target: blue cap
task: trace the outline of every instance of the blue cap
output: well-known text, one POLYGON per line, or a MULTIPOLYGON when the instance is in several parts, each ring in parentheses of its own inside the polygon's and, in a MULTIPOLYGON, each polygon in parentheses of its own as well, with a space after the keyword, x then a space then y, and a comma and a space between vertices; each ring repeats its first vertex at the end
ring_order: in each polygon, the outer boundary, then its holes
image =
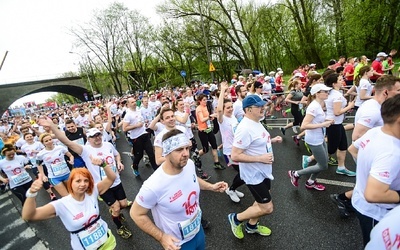
POLYGON ((263 100, 257 95, 256 95, 252 94, 254 95, 249 95, 244 98, 242 102, 242 105, 243 109, 248 108, 246 107, 254 106, 261 107, 265 105, 266 103, 267 102, 263 100))

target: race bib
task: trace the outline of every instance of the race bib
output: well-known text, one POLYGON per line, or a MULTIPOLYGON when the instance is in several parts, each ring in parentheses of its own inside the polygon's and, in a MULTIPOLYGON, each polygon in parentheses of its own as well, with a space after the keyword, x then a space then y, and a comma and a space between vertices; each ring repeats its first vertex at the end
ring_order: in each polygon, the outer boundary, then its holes
MULTIPOLYGON (((106 178, 104 177, 108 177, 107 176, 103 168, 101 167, 100 166, 100 171, 101 179, 106 178)), ((111 167, 114 172, 117 173, 117 169, 116 166, 112 165, 112 167, 111 167)))
POLYGON ((32 168, 38 167, 37 166, 37 162, 36 157, 30 157, 29 159, 32 164, 32 168))
POLYGON ((108 238, 104 220, 100 220, 85 230, 81 231, 77 235, 83 247, 87 250, 95 250, 97 249, 106 242, 108 238))
POLYGON ((54 164, 51 164, 51 168, 54 176, 62 176, 68 173, 69 171, 69 169, 65 161, 61 161, 54 164))
POLYGON ((11 177, 12 181, 17 185, 22 183, 28 180, 29 180, 30 176, 29 175, 26 171, 24 171, 20 173, 11 177))
POLYGON ((196 215, 189 219, 178 224, 182 239, 186 239, 187 238, 195 235, 199 232, 201 224, 201 217, 202 213, 200 209, 199 209, 196 215))
POLYGON ((84 139, 82 138, 80 138, 73 141, 80 145, 84 145, 84 139))

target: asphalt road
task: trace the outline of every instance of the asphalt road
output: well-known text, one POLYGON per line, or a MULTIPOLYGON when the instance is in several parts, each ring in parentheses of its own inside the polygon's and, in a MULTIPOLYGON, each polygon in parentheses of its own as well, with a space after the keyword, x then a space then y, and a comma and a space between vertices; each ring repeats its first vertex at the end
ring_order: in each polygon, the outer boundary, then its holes
MULTIPOLYGON (((356 178, 335 175, 335 167, 331 167, 326 171, 320 174, 321 181, 327 182, 325 191, 308 190, 304 187, 305 179, 301 179, 298 188, 293 187, 287 175, 288 170, 301 169, 301 156, 307 153, 304 145, 296 146, 291 139, 292 131, 288 129, 283 144, 273 144, 275 162, 273 166, 273 172, 275 179, 272 183, 272 194, 274 205, 274 212, 270 215, 262 218, 261 223, 271 228, 272 234, 268 237, 245 234, 245 238, 241 240, 235 238, 231 232, 227 217, 230 212, 242 212, 255 201, 245 185, 238 189, 245 194, 240 203, 233 203, 225 193, 202 192, 200 202, 204 218, 211 222, 210 228, 206 230, 206 249, 351 249, 362 249, 362 238, 357 219, 354 215, 348 219, 341 219, 336 208, 330 200, 329 194, 349 190, 356 178)), ((58 217, 46 221, 29 223, 26 225, 36 233, 36 237, 44 242, 48 249, 70 249, 69 235, 58 217)), ((108 209, 105 203, 100 202, 101 213, 111 229, 113 230, 117 240, 117 249, 161 249, 160 245, 152 238, 141 231, 130 218, 128 209, 124 210, 125 217, 128 218, 127 225, 132 230, 133 236, 126 241, 115 234, 115 226, 108 214, 108 209)), ((152 169, 141 163, 140 167, 141 177, 136 179, 130 169, 131 160, 124 152, 131 151, 122 137, 118 142, 118 150, 122 155, 125 166, 125 170, 121 174, 122 181, 129 200, 133 200, 143 182, 153 173, 152 169)), ((211 175, 211 182, 223 180, 230 184, 236 173, 231 167, 224 170, 214 170, 212 166, 211 155, 206 155, 203 159, 204 170, 211 175)), ((1 238, 0 249, 21 233, 20 229, 14 228, 2 231, 0 226, 0 234, 1 238)), ((10 246, 6 249, 32 249, 35 243, 30 240, 17 247, 10 246)), ((37 199, 40 206, 49 201, 47 194, 42 189, 37 199)), ((346 162, 349 169, 355 170, 355 165, 348 154, 346 162)), ((20 202, 12 195, 13 202, 19 211, 21 208, 20 202)), ((275 128, 270 131, 272 136, 281 135, 280 130, 275 128)), ((1 221, 5 222, 3 206, 1 210, 1 221)))

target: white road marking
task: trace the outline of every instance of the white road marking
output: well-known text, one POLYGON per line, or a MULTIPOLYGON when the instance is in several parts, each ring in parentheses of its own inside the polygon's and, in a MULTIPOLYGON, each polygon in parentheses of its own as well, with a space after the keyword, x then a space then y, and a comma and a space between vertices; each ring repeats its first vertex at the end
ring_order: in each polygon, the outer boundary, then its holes
POLYGON ((35 237, 35 234, 32 229, 28 228, 25 230, 19 235, 5 246, 1 249, 5 250, 10 249, 15 243, 20 241, 23 240, 30 238, 35 237))
POLYGON ((317 181, 320 183, 331 185, 341 186, 354 188, 355 184, 355 183, 348 182, 344 182, 340 181, 332 180, 317 178, 317 181))

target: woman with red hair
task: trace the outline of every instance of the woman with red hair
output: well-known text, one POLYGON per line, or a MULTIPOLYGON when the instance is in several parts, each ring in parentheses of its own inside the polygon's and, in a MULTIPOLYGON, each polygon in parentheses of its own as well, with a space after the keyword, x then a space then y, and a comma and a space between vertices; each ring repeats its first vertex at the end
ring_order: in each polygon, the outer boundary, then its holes
POLYGON ((111 186, 115 180, 116 176, 110 165, 98 158, 91 158, 93 164, 103 168, 107 177, 95 184, 92 176, 86 168, 76 168, 71 171, 67 184, 69 195, 40 207, 37 208, 36 201, 37 192, 42 188, 43 184, 42 178, 38 178, 31 186, 26 193, 27 198, 23 207, 22 216, 23 220, 35 221, 44 220, 59 216, 65 227, 70 232, 72 249, 115 249, 116 245, 116 241, 106 222, 100 218, 97 196, 107 191, 111 186))

